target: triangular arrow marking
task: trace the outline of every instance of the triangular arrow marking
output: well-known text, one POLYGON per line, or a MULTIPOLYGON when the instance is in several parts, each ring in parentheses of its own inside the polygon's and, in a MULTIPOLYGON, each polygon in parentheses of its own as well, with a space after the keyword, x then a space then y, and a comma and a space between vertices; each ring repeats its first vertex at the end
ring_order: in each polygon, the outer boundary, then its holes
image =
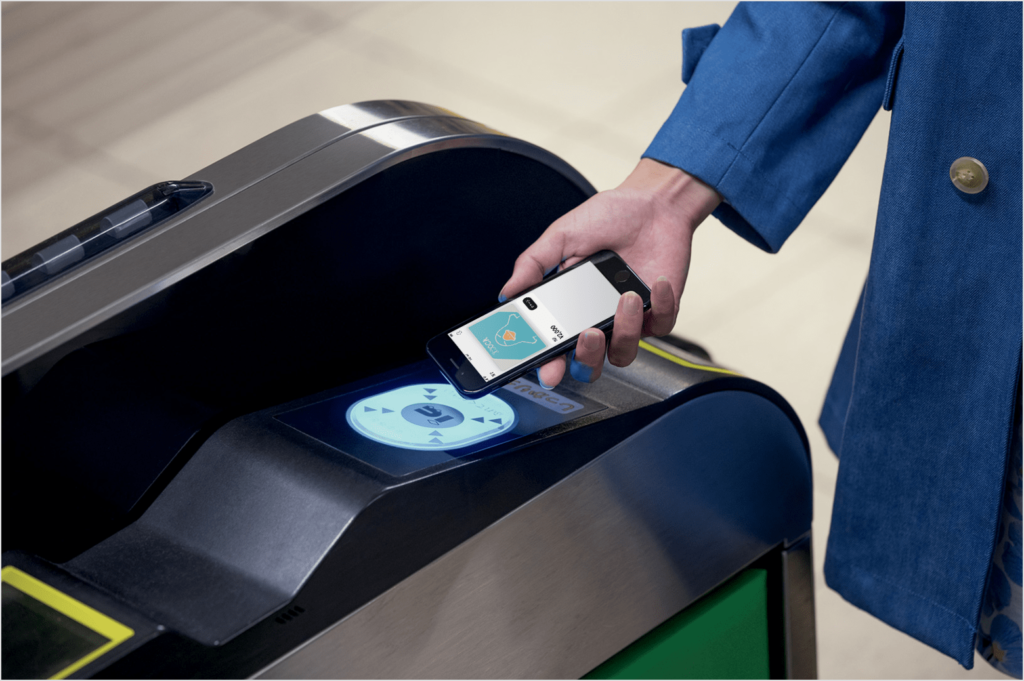
POLYGON ((367 412, 376 411, 376 409, 375 408, 371 408, 367 406, 364 406, 364 413, 367 412))
POLYGON ((429 400, 433 400, 436 399, 436 396, 430 395, 425 395, 425 398, 429 400))
POLYGON ((496 423, 500 424, 502 423, 502 419, 498 418, 500 419, 490 419, 490 421, 496 423))
POLYGON ((435 389, 425 389, 426 392, 431 393, 435 392, 437 390, 435 389))
POLYGON ((441 436, 442 434, 436 430, 432 432, 428 435, 435 436, 441 436))
POLYGON ((480 423, 484 423, 485 421, 486 420, 482 417, 477 417, 479 418, 473 418, 472 420, 480 423))
POLYGON ((382 408, 382 413, 393 413, 393 410, 385 408, 382 408))
POLYGON ((443 444, 441 440, 437 438, 433 438, 430 442, 431 443, 443 444))

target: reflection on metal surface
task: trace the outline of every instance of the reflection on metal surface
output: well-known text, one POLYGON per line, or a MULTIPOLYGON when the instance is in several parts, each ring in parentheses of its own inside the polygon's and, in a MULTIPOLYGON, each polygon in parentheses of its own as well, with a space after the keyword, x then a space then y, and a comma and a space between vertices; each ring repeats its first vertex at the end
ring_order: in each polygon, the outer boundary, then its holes
POLYGON ((383 100, 342 105, 319 112, 319 115, 349 130, 357 131, 389 121, 420 116, 444 116, 460 118, 457 114, 443 108, 416 102, 396 100, 383 100))
POLYGON ((458 119, 441 118, 437 119, 409 119, 367 129, 360 134, 394 150, 414 148, 429 141, 457 135, 480 134, 473 123, 458 119))
POLYGON ((790 422, 769 401, 748 393, 715 393, 684 404, 380 596, 309 643, 260 672, 266 678, 579 678, 778 544, 802 534, 810 524, 810 469, 800 438, 790 422), (722 412, 745 410, 752 420, 776 425, 748 439, 718 430, 722 412), (687 432, 689 445, 679 443, 680 432, 687 432))

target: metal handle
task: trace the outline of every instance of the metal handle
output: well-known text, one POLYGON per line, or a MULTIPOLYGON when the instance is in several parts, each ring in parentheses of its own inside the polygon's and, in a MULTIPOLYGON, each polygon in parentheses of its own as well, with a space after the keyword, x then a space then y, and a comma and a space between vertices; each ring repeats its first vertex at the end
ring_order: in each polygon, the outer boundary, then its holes
POLYGON ((180 213, 212 193, 212 184, 199 181, 169 181, 154 185, 134 195, 19 254, 2 262, 2 303, 6 303, 68 271, 74 266, 125 241, 131 237, 157 225, 180 213))

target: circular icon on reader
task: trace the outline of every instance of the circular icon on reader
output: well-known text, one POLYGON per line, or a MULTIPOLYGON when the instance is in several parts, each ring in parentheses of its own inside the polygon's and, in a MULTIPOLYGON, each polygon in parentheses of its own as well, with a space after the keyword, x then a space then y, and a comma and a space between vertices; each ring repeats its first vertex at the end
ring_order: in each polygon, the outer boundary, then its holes
POLYGON ((361 435, 382 444, 411 450, 453 450, 469 446, 497 436, 513 428, 518 420, 514 409, 504 401, 492 394, 473 401, 461 397, 450 384, 420 384, 399 388, 361 399, 349 407, 346 414, 347 423, 361 435))

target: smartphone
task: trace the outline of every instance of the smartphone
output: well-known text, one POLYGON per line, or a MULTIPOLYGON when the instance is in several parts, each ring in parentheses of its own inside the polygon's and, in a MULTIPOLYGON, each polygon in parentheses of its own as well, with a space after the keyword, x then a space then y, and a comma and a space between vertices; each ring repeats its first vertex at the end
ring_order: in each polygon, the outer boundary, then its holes
POLYGON ((549 360, 574 348, 580 333, 593 326, 606 332, 612 327, 619 300, 623 293, 634 291, 641 296, 645 311, 650 307, 650 290, 616 253, 604 250, 548 278, 514 298, 431 339, 426 350, 447 379, 462 396, 471 399, 482 397, 549 360))

